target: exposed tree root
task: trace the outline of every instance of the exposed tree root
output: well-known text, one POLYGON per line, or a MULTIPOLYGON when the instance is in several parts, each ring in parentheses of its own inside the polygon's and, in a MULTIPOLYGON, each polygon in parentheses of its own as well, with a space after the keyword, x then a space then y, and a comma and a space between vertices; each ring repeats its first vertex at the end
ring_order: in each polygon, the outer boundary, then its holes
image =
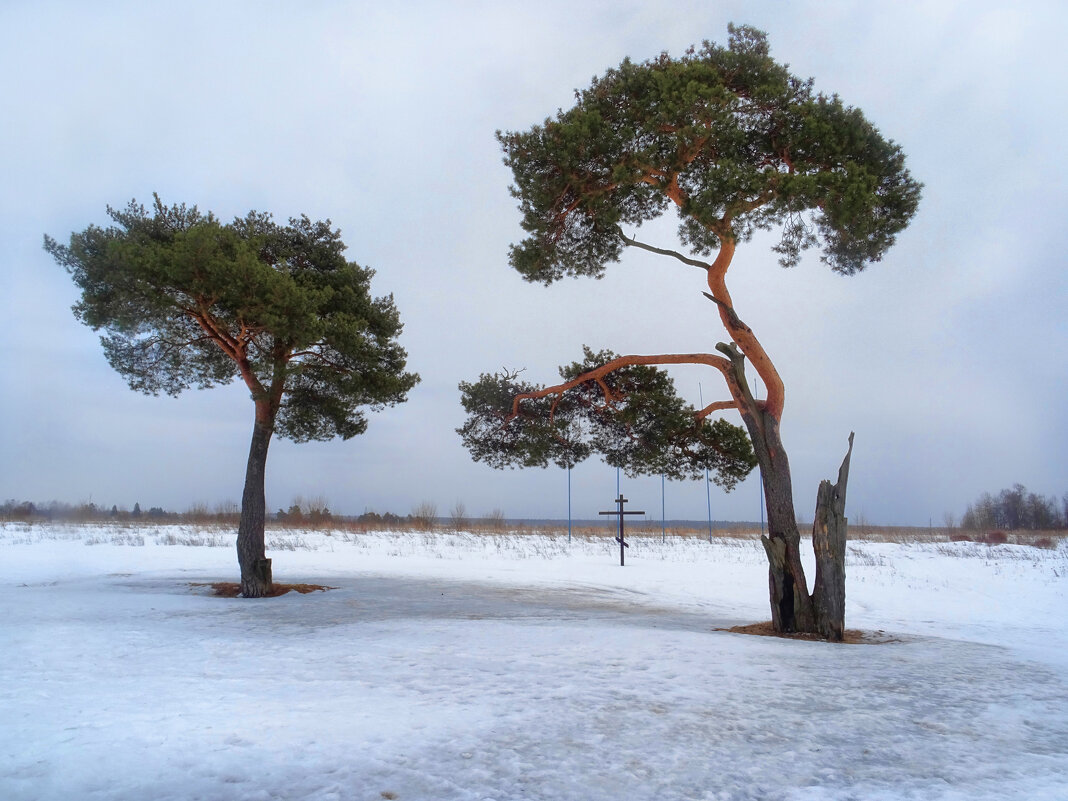
MULTIPOLYGON (((324 585, 302 583, 294 584, 284 584, 275 582, 271 593, 262 597, 278 597, 291 591, 306 594, 317 591, 326 591, 338 588, 324 585)), ((211 586, 212 594, 219 597, 232 598, 241 597, 241 587, 239 582, 216 582, 212 583, 190 583, 191 587, 198 587, 211 586)))
MULTIPOLYGON (((725 629, 714 629, 718 631, 724 631, 732 633, 821 642, 829 642, 818 633, 803 633, 799 632, 787 633, 776 632, 771 621, 736 626, 725 629)), ((846 628, 842 643, 847 644, 880 644, 897 643, 904 641, 881 630, 867 631, 846 628)))

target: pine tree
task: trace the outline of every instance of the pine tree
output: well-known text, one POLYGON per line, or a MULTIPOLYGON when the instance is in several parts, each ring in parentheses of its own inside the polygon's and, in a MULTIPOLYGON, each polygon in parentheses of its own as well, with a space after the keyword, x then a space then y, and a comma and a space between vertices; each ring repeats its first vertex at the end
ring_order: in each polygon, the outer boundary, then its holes
POLYGON ((798 78, 772 59, 765 34, 751 27, 730 27, 727 48, 707 42, 676 59, 665 54, 640 64, 627 59, 576 94, 576 104, 526 131, 498 133, 527 236, 510 250, 510 264, 526 281, 549 284, 568 276, 598 277, 629 248, 642 249, 698 272, 729 340, 715 345, 715 352, 644 355, 587 354, 584 363, 562 370, 563 381, 550 387, 517 383, 515 374, 486 375, 461 387, 469 421, 460 432, 474 457, 495 465, 568 464, 596 450, 633 472, 685 475, 709 466, 727 487, 746 473, 755 457, 764 485, 770 533, 763 540, 769 563, 772 616, 777 631, 806 631, 841 639, 844 616, 844 502, 849 456, 843 462, 837 483, 821 490, 825 511, 814 527, 818 565, 814 591, 809 594, 800 555, 789 464, 779 431, 785 405, 784 381, 752 328, 743 321, 726 284, 738 248, 760 230, 778 229, 782 236, 775 249, 783 266, 796 266, 806 249, 818 247, 828 267, 849 276, 880 260, 916 211, 921 187, 909 176, 900 147, 882 137, 860 111, 814 90, 812 81, 798 78), (686 408, 654 367, 676 364, 702 364, 720 373, 728 396, 699 409, 686 408), (671 210, 679 216, 679 238, 690 254, 641 241, 633 230, 671 210), (752 458, 729 427, 712 432, 707 416, 726 409, 738 412, 752 444, 752 458), (765 400, 753 398, 744 373, 747 360, 768 390, 765 400))
POLYGON ((253 211, 227 224, 184 204, 166 208, 156 196, 152 214, 134 201, 122 210, 107 208, 113 225, 73 233, 66 247, 45 236, 45 247, 70 274, 82 293, 73 313, 86 325, 106 332, 101 339, 108 362, 139 392, 176 395, 191 387, 206 388, 239 378, 251 392, 255 414, 243 494, 237 544, 243 596, 260 597, 271 592, 271 572, 264 545, 265 502, 264 483, 268 446, 274 433, 298 442, 354 437, 366 429, 365 407, 376 410, 402 402, 419 377, 405 371, 406 353, 396 341, 403 327, 391 296, 373 298, 369 291, 373 271, 345 259, 342 237, 327 221, 312 222, 306 215, 279 226, 269 215, 253 211))

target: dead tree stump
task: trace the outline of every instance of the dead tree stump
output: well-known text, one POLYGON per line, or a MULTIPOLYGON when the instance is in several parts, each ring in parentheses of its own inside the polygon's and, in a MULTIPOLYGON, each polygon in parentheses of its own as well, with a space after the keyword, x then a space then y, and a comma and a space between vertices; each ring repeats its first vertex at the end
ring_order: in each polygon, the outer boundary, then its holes
POLYGON ((844 634, 845 596, 845 556, 847 536, 847 520, 845 513, 846 488, 854 434, 849 434, 849 448, 840 468, 837 483, 832 485, 829 480, 822 481, 819 487, 813 525, 812 538, 816 561, 816 569, 812 599, 818 634, 829 640, 842 642, 844 634))

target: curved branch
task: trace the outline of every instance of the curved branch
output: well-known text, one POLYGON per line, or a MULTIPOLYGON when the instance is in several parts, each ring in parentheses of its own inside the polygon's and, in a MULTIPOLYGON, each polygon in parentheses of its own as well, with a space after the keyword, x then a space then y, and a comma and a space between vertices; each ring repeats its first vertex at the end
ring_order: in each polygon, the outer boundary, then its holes
POLYGON ((643 243, 635 239, 627 237, 622 230, 622 229, 616 226, 617 233, 627 245, 632 246, 660 255, 671 256, 688 265, 696 267, 706 271, 712 266, 705 262, 687 257, 673 250, 659 248, 654 246, 643 243))
POLYGON ((722 323, 735 342, 751 363, 768 390, 768 398, 761 404, 762 410, 780 420, 784 406, 784 385, 772 361, 751 329, 741 321, 734 309, 733 302, 726 286, 725 277, 735 252, 736 242, 730 230, 730 219, 726 218, 712 231, 719 237, 721 245, 715 260, 711 264, 687 257, 674 251, 645 244, 629 237, 617 226, 617 232, 626 244, 660 255, 670 256, 686 264, 705 270, 710 293, 703 293, 718 306, 722 323))
POLYGON ((718 305, 721 321, 739 349, 751 363, 767 389, 768 394, 762 410, 777 421, 781 420, 784 404, 784 384, 772 361, 751 329, 742 322, 736 313, 725 280, 726 274, 734 255, 736 243, 733 236, 717 233, 721 240, 721 247, 716 259, 707 271, 707 280, 711 299, 718 305))
POLYGON ((766 204, 775 198, 775 192, 772 190, 767 190, 749 201, 740 201, 728 207, 731 217, 736 217, 754 210, 766 204))
POLYGON ((621 399, 615 392, 614 394, 603 379, 603 375, 593 379, 601 389, 605 399, 606 407, 610 407, 621 399))
POLYGON ((307 364, 307 362, 298 362, 297 360, 307 357, 316 360, 320 366, 341 372, 348 371, 352 369, 346 365, 332 360, 324 351, 328 346, 321 342, 315 344, 311 347, 319 349, 308 349, 291 353, 284 357, 285 362, 297 362, 293 369, 300 369, 301 364, 307 364))
POLYGON ((517 395, 513 400, 511 415, 505 421, 506 423, 518 416, 520 401, 530 399, 538 399, 561 393, 590 381, 596 381, 603 386, 603 377, 623 367, 677 364, 704 364, 716 368, 727 378, 732 368, 729 359, 711 354, 665 354, 648 356, 630 355, 618 357, 595 369, 587 372, 570 381, 538 390, 517 395))
POLYGON ((147 370, 153 371, 159 369, 166 359, 175 353, 191 346, 206 342, 215 342, 212 338, 206 335, 182 340, 173 340, 162 334, 158 334, 133 342, 125 348, 126 352, 137 355, 147 370))
POLYGON ((730 220, 726 219, 713 230, 720 239, 721 245, 715 260, 711 264, 684 256, 678 252, 649 245, 629 237, 617 226, 617 233, 626 244, 660 255, 669 256, 691 266, 705 270, 710 293, 703 293, 718 306, 722 323, 741 351, 749 360, 768 390, 768 397, 761 406, 763 411, 780 420, 784 406, 784 386, 776 368, 752 330, 737 316, 725 280, 726 273, 733 259, 736 243, 730 231, 730 220))
POLYGON ((725 400, 711 403, 696 413, 695 417, 698 421, 702 420, 712 413, 719 411, 730 409, 738 409, 739 405, 737 401, 733 400, 725 400))
POLYGON ((701 292, 705 297, 719 306, 721 313, 727 315, 731 322, 730 328, 735 328, 747 331, 752 331, 749 327, 741 321, 733 307, 726 304, 707 292, 701 292))
POLYGON ((235 341, 231 335, 220 326, 216 324, 213 318, 205 312, 187 310, 186 313, 195 321, 211 340, 215 342, 226 355, 237 363, 242 355, 239 343, 235 341))
MULTIPOLYGON (((237 340, 219 324, 215 320, 208 312, 198 312, 190 314, 205 332, 223 351, 230 358, 234 361, 244 382, 249 389, 254 399, 262 398, 266 394, 263 386, 254 372, 248 358, 247 351, 247 344, 237 340)), ((261 414, 257 404, 257 415, 261 414)))

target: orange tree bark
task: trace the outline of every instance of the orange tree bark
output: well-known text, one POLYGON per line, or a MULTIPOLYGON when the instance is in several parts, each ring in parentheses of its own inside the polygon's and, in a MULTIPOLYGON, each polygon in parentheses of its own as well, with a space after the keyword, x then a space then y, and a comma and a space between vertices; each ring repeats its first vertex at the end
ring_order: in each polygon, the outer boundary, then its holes
MULTIPOLYGON (((729 26, 727 47, 707 42, 674 59, 666 53, 641 63, 626 59, 577 93, 574 105, 526 131, 497 133, 513 176, 526 236, 510 249, 509 264, 528 281, 549 284, 568 276, 600 277, 629 245, 671 257, 704 271, 708 298, 715 303, 729 340, 716 345, 720 360, 713 354, 605 358, 616 370, 634 370, 638 365, 692 363, 713 366, 725 377, 730 397, 702 410, 737 408, 749 436, 765 489, 769 531, 763 542, 768 558, 772 615, 777 630, 814 632, 820 628, 801 562, 789 463, 780 434, 786 395, 779 371, 752 330, 740 319, 726 283, 737 245, 759 230, 780 229, 783 235, 775 248, 783 267, 797 266, 805 249, 819 248, 822 261, 840 275, 851 275, 880 260, 916 212, 922 186, 909 175, 901 148, 883 137, 859 110, 813 90, 813 82, 793 75, 771 57, 766 34, 748 26, 729 26), (679 213, 679 237, 691 252, 714 260, 708 262, 636 241, 622 231, 661 217, 669 208, 679 213), (744 361, 748 360, 767 388, 767 398, 757 402, 745 384, 744 361)), ((604 365, 593 365, 586 375, 568 375, 563 385, 519 391, 532 406, 553 395, 550 415, 583 378, 602 391, 606 408, 621 402, 604 365)), ((546 450, 505 434, 506 445, 524 445, 514 463, 543 464, 546 450)), ((493 387, 480 380, 478 392, 465 395, 465 409, 498 402, 493 387)), ((483 444, 492 432, 472 438, 475 459, 488 454, 497 467, 507 464, 506 454, 483 444)), ((513 405, 512 421, 521 416, 513 405)))
MULTIPOLYGON (((616 370, 635 365, 661 365, 684 364, 705 365, 715 368, 724 379, 732 400, 713 403, 698 412, 699 418, 718 410, 733 408, 738 410, 752 442, 763 484, 769 531, 762 539, 769 562, 769 590, 773 625, 780 632, 816 632, 818 625, 801 558, 800 535, 796 520, 789 460, 780 435, 781 418, 785 407, 784 385, 774 364, 750 327, 739 318, 727 287, 726 277, 735 253, 734 239, 728 235, 722 238, 722 245, 716 259, 710 264, 687 258, 688 263, 702 267, 707 275, 708 295, 717 305, 723 326, 732 339, 731 344, 719 343, 716 348, 724 355, 703 353, 620 356, 571 380, 535 391, 518 394, 513 400, 512 419, 518 415, 521 403, 526 400, 559 395, 586 382, 597 382, 616 370), (746 358, 751 362, 767 389, 767 399, 755 400, 748 386, 744 368, 746 358)), ((631 246, 645 247, 634 240, 628 240, 631 246)), ((606 401, 614 401, 605 387, 606 401)))

